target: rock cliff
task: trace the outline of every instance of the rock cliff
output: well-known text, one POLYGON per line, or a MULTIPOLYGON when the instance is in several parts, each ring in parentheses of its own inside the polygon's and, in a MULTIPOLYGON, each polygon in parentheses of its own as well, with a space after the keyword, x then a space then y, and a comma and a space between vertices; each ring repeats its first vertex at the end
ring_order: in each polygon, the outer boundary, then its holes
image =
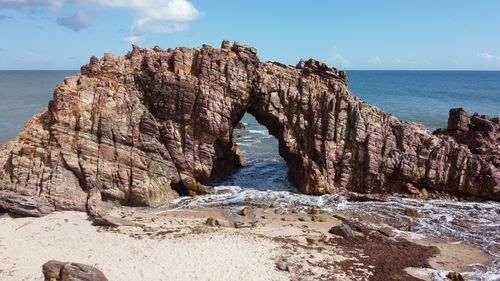
POLYGON ((287 163, 291 180, 301 192, 312 194, 323 194, 346 190, 368 193, 406 192, 419 188, 500 200, 499 119, 482 116, 457 115, 452 111, 448 127, 433 134, 418 124, 402 121, 350 94, 346 73, 314 60, 300 61, 295 67, 274 62, 261 63, 254 48, 241 44, 224 41, 220 49, 205 45, 200 48, 148 49, 136 47, 125 56, 106 54, 101 60, 93 56, 78 76, 68 77, 56 89, 47 109, 32 118, 16 139, 2 146, 0 152, 0 208, 12 210, 12 202, 23 196, 33 210, 98 210, 101 200, 112 200, 125 205, 157 206, 181 194, 194 195, 210 191, 210 181, 241 165, 239 151, 231 132, 246 111, 252 114, 279 140, 279 151, 287 163))

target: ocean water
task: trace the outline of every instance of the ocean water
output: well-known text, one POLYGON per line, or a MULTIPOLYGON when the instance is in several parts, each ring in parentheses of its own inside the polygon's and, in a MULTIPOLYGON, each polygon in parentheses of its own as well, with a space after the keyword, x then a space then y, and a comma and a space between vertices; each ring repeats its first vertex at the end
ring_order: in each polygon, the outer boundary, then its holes
POLYGON ((352 93, 388 112, 393 114, 402 119, 414 121, 422 124, 431 129, 442 127, 446 126, 449 108, 463 107, 471 113, 475 112, 496 116, 500 115, 500 71, 348 71, 350 82, 349 87, 352 93))
POLYGON ((0 143, 13 139, 24 126, 31 116, 46 107, 51 98, 56 85, 63 81, 64 77, 77 73, 77 71, 0 71, 0 143))
MULTIPOLYGON (((235 129, 233 133, 240 148, 245 162, 242 168, 213 183, 215 193, 194 197, 181 197, 167 204, 162 208, 193 208, 213 206, 231 208, 239 208, 245 204, 245 198, 249 197, 256 203, 276 203, 285 209, 307 210, 312 206, 318 206, 324 211, 353 211, 369 215, 376 215, 394 220, 406 220, 401 214, 405 208, 410 207, 417 209, 424 214, 421 218, 413 218, 414 232, 395 231, 398 235, 419 238, 443 239, 454 242, 465 242, 474 244, 482 248, 496 258, 493 263, 487 266, 475 266, 468 272, 463 273, 468 280, 500 280, 500 202, 453 202, 438 200, 425 201, 397 198, 391 198, 390 202, 381 203, 373 202, 349 202, 343 194, 316 196, 303 195, 296 192, 288 180, 286 162, 278 155, 278 142, 263 125, 258 124, 253 116, 246 114, 241 121, 245 125, 245 129, 235 129), (457 219, 463 219, 476 225, 473 229, 462 228, 452 222, 457 219)), ((500 72, 441 71, 348 71, 351 93, 403 119, 418 122, 432 129, 446 126, 448 110, 453 107, 464 107, 470 111, 496 116, 500 116, 500 72)), ((66 76, 76 73, 75 71, 0 71, 0 143, 14 138, 31 116, 43 109, 51 98, 55 86, 66 76)), ((445 280, 446 272, 427 270, 437 280, 445 280)))

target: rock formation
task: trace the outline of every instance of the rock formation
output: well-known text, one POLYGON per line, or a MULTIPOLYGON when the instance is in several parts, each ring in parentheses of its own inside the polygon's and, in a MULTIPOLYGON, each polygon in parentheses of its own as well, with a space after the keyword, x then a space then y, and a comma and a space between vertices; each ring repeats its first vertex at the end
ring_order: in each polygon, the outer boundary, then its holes
POLYGON ((245 112, 253 114, 279 141, 279 153, 287 162, 291 180, 300 191, 310 194, 323 194, 346 190, 367 193, 405 192, 409 189, 420 188, 500 200, 500 168, 498 140, 500 124, 497 119, 452 114, 448 130, 442 130, 435 135, 418 124, 402 121, 350 94, 346 73, 312 59, 290 66, 275 62, 260 62, 253 47, 224 41, 220 49, 205 45, 201 48, 149 49, 135 47, 124 57, 106 54, 102 60, 92 56, 89 64, 82 67, 79 75, 67 78, 56 89, 47 109, 33 117, 15 140, 2 146, 0 152, 0 186, 6 199, 15 194, 50 202, 56 210, 66 209, 96 211, 101 200, 111 200, 127 205, 157 206, 181 194, 193 195, 208 192, 210 181, 241 165, 238 148, 231 133, 245 112))
POLYGON ((77 263, 69 263, 52 260, 47 262, 42 266, 42 270, 44 277, 44 281, 106 281, 108 280, 102 272, 98 269, 91 266, 86 265, 77 263))

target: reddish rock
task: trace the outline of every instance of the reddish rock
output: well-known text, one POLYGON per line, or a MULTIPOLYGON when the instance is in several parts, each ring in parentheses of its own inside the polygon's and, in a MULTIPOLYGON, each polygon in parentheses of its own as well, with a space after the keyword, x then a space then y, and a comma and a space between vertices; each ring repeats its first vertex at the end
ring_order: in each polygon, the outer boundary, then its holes
POLYGON ((395 234, 393 230, 391 228, 387 227, 382 227, 378 229, 377 230, 377 231, 387 237, 391 237, 395 236, 395 234))
POLYGON ((405 216, 417 218, 421 217, 422 215, 419 211, 415 209, 414 209, 409 208, 405 209, 403 213, 404 213, 405 216))
POLYGON ((383 194, 362 194, 354 192, 348 192, 349 197, 348 198, 349 201, 364 202, 372 201, 379 202, 388 202, 389 200, 388 196, 387 196, 383 194))
POLYGON ((247 216, 249 215, 251 211, 250 208, 246 207, 244 208, 243 208, 237 213, 241 216, 247 216))
MULTIPOLYGON (((461 195, 471 195, 500 201, 500 161, 498 145, 500 123, 498 119, 476 114, 468 118, 463 110, 451 110, 449 127, 433 134, 418 124, 402 121, 352 95, 349 91, 346 73, 328 65, 312 59, 290 66, 275 62, 260 63, 254 48, 242 44, 225 41, 220 49, 205 45, 201 48, 149 49, 136 47, 125 56, 106 55, 101 59, 92 56, 89 64, 82 67, 79 75, 66 78, 56 89, 47 109, 33 117, 15 140, 0 147, 0 189, 12 191, 40 202, 47 202, 57 210, 80 210, 98 214, 101 200, 111 200, 125 205, 158 206, 181 194, 194 195, 207 192, 210 181, 241 166, 239 151, 231 133, 246 111, 252 114, 279 140, 280 153, 287 163, 291 180, 300 191, 309 194, 324 194, 347 190, 363 193, 415 192, 408 184, 416 188, 461 195)), ((4 205, 0 199, 0 209, 6 209, 4 205)))
POLYGON ((30 196, 26 196, 9 191, 0 191, 0 211, 12 213, 17 215, 24 216, 40 217, 49 214, 55 210, 54 206, 47 200, 34 197, 30 196))
POLYGON ((42 270, 44 277, 45 281, 107 281, 107 279, 103 273, 99 270, 91 266, 75 263, 69 263, 52 260, 42 265, 42 270))

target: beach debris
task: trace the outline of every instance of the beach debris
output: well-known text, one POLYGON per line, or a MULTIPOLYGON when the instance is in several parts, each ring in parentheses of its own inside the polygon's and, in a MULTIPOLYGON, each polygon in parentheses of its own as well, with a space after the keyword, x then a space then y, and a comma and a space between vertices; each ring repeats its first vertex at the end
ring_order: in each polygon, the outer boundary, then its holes
POLYGON ((92 225, 97 226, 115 227, 124 226, 138 226, 140 225, 136 223, 124 218, 120 218, 109 215, 106 215, 102 217, 97 217, 93 219, 92 224, 92 225))
POLYGON ((206 225, 214 227, 217 226, 219 226, 219 223, 217 219, 210 217, 211 218, 207 218, 207 220, 205 222, 206 225))
POLYGON ((352 230, 350 226, 345 224, 341 224, 333 227, 329 230, 329 233, 332 234, 346 238, 354 237, 355 236, 355 232, 352 230))
POLYGON ((277 270, 278 268, 279 270, 289 272, 290 270, 285 258, 281 257, 280 257, 276 263, 277 270))
POLYGON ((103 272, 98 269, 94 267, 82 264, 76 263, 63 262, 52 260, 46 263, 42 266, 42 270, 44 277, 44 281, 108 281, 103 272))
POLYGON ((248 228, 252 226, 250 225, 248 225, 243 222, 239 221, 237 221, 233 223, 234 228, 248 228))
POLYGON ((205 223, 207 226, 216 227, 230 227, 231 225, 228 221, 222 218, 217 218, 209 217, 205 222, 205 223))
POLYGON ((278 207, 276 203, 271 203, 269 206, 269 208, 274 208, 274 209, 278 207))

